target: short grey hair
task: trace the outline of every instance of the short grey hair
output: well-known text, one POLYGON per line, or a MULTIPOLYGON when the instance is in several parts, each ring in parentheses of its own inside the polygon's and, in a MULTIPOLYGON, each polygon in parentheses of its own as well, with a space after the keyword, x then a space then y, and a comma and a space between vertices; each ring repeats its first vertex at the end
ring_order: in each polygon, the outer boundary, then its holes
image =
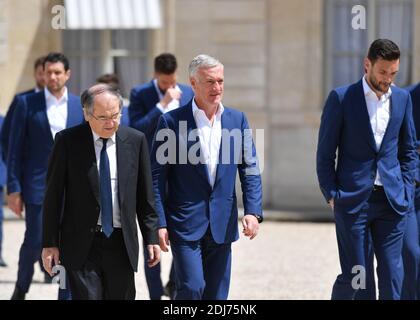
POLYGON ((123 104, 123 99, 121 95, 119 90, 115 87, 108 84, 97 84, 87 89, 82 93, 81 98, 81 102, 86 113, 93 114, 94 101, 95 97, 99 95, 104 93, 108 93, 118 98, 119 102, 119 110, 121 111, 123 104))
POLYGON ((223 66, 223 65, 220 61, 213 57, 209 55, 205 54, 200 54, 193 58, 193 59, 190 64, 188 69, 190 78, 195 78, 197 71, 202 68, 206 69, 215 67, 220 66, 224 67, 223 66))

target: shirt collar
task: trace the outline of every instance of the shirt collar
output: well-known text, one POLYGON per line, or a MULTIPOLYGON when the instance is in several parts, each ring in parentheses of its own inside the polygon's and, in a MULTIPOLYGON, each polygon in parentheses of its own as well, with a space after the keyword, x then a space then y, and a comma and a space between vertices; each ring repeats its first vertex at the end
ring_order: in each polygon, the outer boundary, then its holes
MULTIPOLYGON (((205 115, 205 112, 199 108, 198 107, 195 101, 195 96, 194 99, 192 101, 192 111, 194 116, 201 112, 202 113, 205 115)), ((221 116, 224 111, 224 107, 222 103, 220 103, 216 112, 216 116, 219 117, 221 116)), ((206 117, 207 119, 207 116, 206 117)))
POLYGON ((64 93, 62 97, 58 100, 47 88, 45 85, 44 89, 45 97, 47 101, 53 99, 59 102, 67 102, 68 100, 68 92, 67 87, 64 87, 64 93))
MULTIPOLYGON (((369 85, 366 80, 366 75, 362 78, 363 88, 365 96, 373 96, 378 100, 376 93, 373 91, 369 85)), ((381 96, 381 99, 387 100, 391 95, 392 94, 391 85, 386 93, 381 96)))
MULTIPOLYGON (((94 142, 96 142, 101 139, 102 139, 98 134, 91 129, 93 136, 94 142)), ((116 133, 115 133, 108 139, 112 141, 112 143, 115 143, 116 135, 116 133)), ((101 143, 103 142, 101 141, 100 141, 101 143)))

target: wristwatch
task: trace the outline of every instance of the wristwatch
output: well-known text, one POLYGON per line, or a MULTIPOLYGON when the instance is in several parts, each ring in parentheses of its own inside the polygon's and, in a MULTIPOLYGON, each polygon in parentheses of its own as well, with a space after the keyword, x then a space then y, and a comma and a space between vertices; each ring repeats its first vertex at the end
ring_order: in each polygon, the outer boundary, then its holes
POLYGON ((261 223, 263 220, 262 216, 254 214, 251 214, 256 217, 258 221, 258 223, 261 223))

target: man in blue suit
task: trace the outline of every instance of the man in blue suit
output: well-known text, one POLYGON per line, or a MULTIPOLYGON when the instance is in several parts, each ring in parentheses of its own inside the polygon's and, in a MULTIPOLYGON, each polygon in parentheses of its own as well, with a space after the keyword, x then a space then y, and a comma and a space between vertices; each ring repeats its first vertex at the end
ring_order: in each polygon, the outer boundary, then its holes
POLYGON ((154 79, 145 84, 134 87, 131 92, 130 97, 129 114, 131 126, 136 129, 141 131, 146 135, 150 149, 159 117, 163 114, 173 110, 188 103, 193 98, 193 92, 189 86, 177 83, 177 77, 176 73, 177 67, 177 61, 175 56, 169 53, 164 53, 157 56, 154 61, 154 70, 155 72, 154 79))
POLYGON ((161 116, 158 125, 152 147, 152 173, 160 227, 159 234, 161 249, 167 252, 170 240, 175 268, 176 280, 176 290, 175 299, 185 300, 196 299, 227 299, 229 290, 231 270, 231 243, 239 238, 238 231, 238 216, 235 183, 238 171, 243 193, 244 215, 242 222, 244 235, 252 239, 257 235, 262 216, 262 193, 261 176, 257 165, 256 154, 246 116, 242 112, 222 106, 224 67, 218 60, 207 55, 199 55, 192 60, 189 67, 190 82, 195 94, 194 99, 184 106, 161 116))
MULTIPOLYGON (((46 56, 41 56, 35 60, 34 65, 34 72, 33 74, 35 82, 35 87, 26 91, 21 92, 15 95, 10 105, 6 114, 0 134, 0 141, 3 153, 2 154, 2 158, 5 163, 7 162, 7 154, 12 120, 14 111, 19 100, 18 97, 23 96, 29 94, 36 93, 43 90, 45 85, 43 63, 46 56)), ((43 267, 41 259, 40 258, 39 265, 41 270, 44 274, 44 283, 51 283, 52 279, 43 267)))
POLYGON ((21 217, 23 208, 25 205, 25 215, 26 229, 23 243, 20 250, 19 259, 18 277, 12 299, 22 300, 29 289, 34 270, 34 264, 39 258, 41 254, 42 220, 41 204, 44 196, 46 175, 49 156, 53 146, 55 134, 63 129, 80 124, 84 121, 82 108, 79 97, 69 93, 65 85, 70 76, 70 72, 68 59, 62 53, 49 53, 44 61, 44 67, 46 86, 43 91, 19 97, 19 101, 13 114, 9 144, 9 149, 7 162, 8 170, 7 186, 8 190, 8 205, 15 214, 21 217))
MULTIPOLYGON (((7 173, 5 164, 4 164, 2 155, 3 151, 0 143, 0 267, 6 267, 7 265, 3 258, 2 253, 3 228, 3 217, 4 219, 3 210, 3 204, 4 190, 3 188, 6 183, 6 177, 7 173)), ((1 129, 3 125, 4 121, 4 117, 0 114, 0 140, 1 138, 1 129)))
MULTIPOLYGON (((418 164, 416 172, 416 184, 414 206, 413 210, 407 216, 407 223, 404 238, 403 251, 404 273, 405 273, 404 277, 402 293, 402 299, 415 300, 420 299, 420 238, 419 234, 420 226, 420 168, 418 164)), ((418 84, 407 88, 412 100, 414 125, 416 129, 416 141, 415 146, 418 153, 420 149, 420 84, 418 84)))
MULTIPOLYGON (((177 61, 175 55, 168 53, 164 53, 157 56, 154 61, 154 79, 148 83, 134 87, 131 92, 129 110, 130 126, 143 132, 146 136, 150 150, 159 118, 162 114, 166 113, 188 103, 193 98, 193 91, 189 86, 181 84, 177 84, 177 77, 176 73, 177 67, 177 61)), ((160 263, 153 268, 149 268, 145 262, 144 268, 146 280, 151 300, 159 300, 164 293, 162 282, 160 277, 161 271, 160 263)), ((169 278, 169 282, 166 286, 167 294, 173 299, 174 285, 174 269, 172 264, 169 278)), ((145 257, 144 261, 147 261, 147 251, 144 250, 145 257)))
POLYGON ((18 97, 21 96, 38 92, 43 90, 45 83, 44 78, 43 63, 46 56, 43 56, 36 59, 34 63, 34 71, 35 87, 29 90, 16 94, 13 99, 6 114, 1 131, 1 135, 0 142, 2 144, 3 156, 3 161, 6 162, 7 160, 7 153, 12 120, 14 111, 16 107, 18 101, 18 97))
POLYGON ((332 299, 356 299, 364 287, 363 275, 366 268, 366 253, 371 237, 378 266, 379 299, 400 299, 403 278, 402 249, 406 214, 412 210, 414 193, 414 178, 417 161, 411 99, 408 92, 391 85, 399 69, 400 50, 396 44, 386 39, 377 39, 371 45, 364 63, 366 73, 362 79, 354 84, 335 89, 329 95, 322 114, 317 151, 317 172, 321 191, 334 212, 339 253, 342 273, 336 279, 332 293, 332 299), (336 153, 338 148, 338 158, 336 164, 336 153))

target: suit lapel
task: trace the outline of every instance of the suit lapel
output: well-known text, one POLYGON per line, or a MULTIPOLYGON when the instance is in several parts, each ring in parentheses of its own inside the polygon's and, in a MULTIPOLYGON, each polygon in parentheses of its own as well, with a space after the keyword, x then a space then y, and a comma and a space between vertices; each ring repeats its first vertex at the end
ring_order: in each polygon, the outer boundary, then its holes
POLYGON ((69 128, 77 125, 81 123, 80 118, 80 110, 81 106, 75 98, 69 93, 68 95, 67 108, 68 111, 67 114, 66 128, 69 128))
POLYGON ((153 107, 157 104, 155 103, 160 101, 159 95, 156 88, 154 84, 154 78, 150 83, 150 94, 147 94, 146 97, 150 98, 150 103, 153 107))
POLYGON ((230 115, 229 110, 225 109, 223 113, 222 112, 221 121, 221 126, 222 132, 220 145, 219 150, 218 165, 217 165, 215 182, 214 185, 213 190, 217 185, 222 177, 223 177, 226 166, 230 164, 230 161, 232 161, 231 153, 235 148, 235 146, 231 145, 229 147, 229 162, 227 163, 223 163, 223 148, 225 143, 227 143, 231 144, 232 142, 229 135, 224 138, 224 134, 223 133, 224 129, 228 131, 228 132, 232 132, 233 126, 232 128, 232 123, 230 120, 230 115), (223 140, 228 139, 225 141, 223 140))
POLYGON ((390 116, 386 130, 382 141, 380 150, 382 150, 382 146, 387 143, 388 138, 389 140, 389 135, 392 131, 391 129, 393 125, 394 127, 397 117, 397 112, 400 110, 397 108, 398 104, 397 100, 398 98, 397 94, 392 93, 390 97, 390 116))
POLYGON ((53 144, 54 140, 51 132, 51 128, 49 122, 46 108, 47 108, 46 104, 46 100, 44 91, 42 91, 42 92, 39 96, 39 104, 40 112, 37 112, 37 116, 43 129, 48 140, 48 143, 53 144))
MULTIPOLYGON (((187 149, 188 151, 187 156, 189 155, 189 151, 191 147, 197 143, 201 146, 199 137, 198 135, 198 131, 197 126, 195 120, 193 116, 192 108, 192 104, 191 102, 186 110, 187 132, 187 137, 185 137, 187 140, 187 149), (193 130, 197 133, 196 139, 192 141, 191 142, 188 138, 193 130)), ((209 186, 210 186, 208 170, 204 160, 202 157, 202 152, 200 147, 199 151, 200 153, 199 158, 200 156, 200 162, 196 165, 194 165, 194 168, 196 168, 201 177, 206 181, 209 186)))
POLYGON ((92 189, 93 194, 99 205, 100 205, 99 173, 98 172, 96 157, 94 145, 92 132, 88 123, 85 124, 86 132, 86 137, 85 141, 81 141, 83 144, 84 152, 87 156, 88 162, 88 179, 92 189))
POLYGON ((122 130, 118 130, 116 134, 116 144, 117 160, 118 182, 118 191, 120 207, 123 201, 126 189, 126 184, 130 179, 130 167, 129 162, 132 158, 132 150, 131 146, 126 141, 126 136, 122 130))
POLYGON ((362 135, 368 138, 367 139, 369 144, 375 152, 378 152, 376 145, 368 111, 367 106, 366 100, 363 88, 362 80, 360 80, 356 87, 356 100, 353 104, 352 109, 355 111, 357 119, 359 119, 361 123, 360 127, 362 131, 362 135))

